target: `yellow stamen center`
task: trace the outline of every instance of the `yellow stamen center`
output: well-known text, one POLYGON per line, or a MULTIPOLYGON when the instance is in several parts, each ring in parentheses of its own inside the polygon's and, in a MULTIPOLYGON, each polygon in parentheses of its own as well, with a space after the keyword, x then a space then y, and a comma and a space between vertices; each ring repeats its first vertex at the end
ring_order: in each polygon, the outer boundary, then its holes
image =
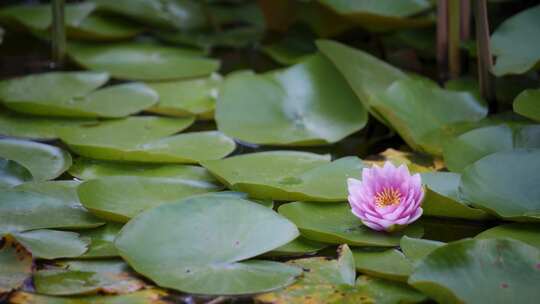
POLYGON ((375 202, 378 207, 387 207, 392 205, 399 204, 401 200, 401 193, 397 190, 393 188, 384 188, 382 192, 377 193, 375 197, 375 202))

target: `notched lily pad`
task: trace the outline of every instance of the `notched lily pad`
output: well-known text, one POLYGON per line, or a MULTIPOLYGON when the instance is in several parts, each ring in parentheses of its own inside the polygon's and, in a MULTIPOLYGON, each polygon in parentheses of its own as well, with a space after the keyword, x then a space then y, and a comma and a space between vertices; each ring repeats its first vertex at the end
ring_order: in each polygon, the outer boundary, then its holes
POLYGON ((405 257, 403 253, 395 249, 389 249, 384 251, 364 249, 354 249, 353 253, 356 269, 360 272, 376 277, 397 281, 406 282, 408 277, 413 271, 413 264, 405 257))
POLYGON ((80 232, 81 236, 90 240, 90 245, 88 249, 85 254, 78 258, 90 259, 99 258, 110 258, 119 256, 115 246, 114 245, 114 240, 119 232, 123 225, 124 224, 109 222, 102 226, 94 229, 88 229, 80 232))
POLYGON ((232 157, 221 160, 201 162, 203 166, 230 188, 239 191, 248 193, 251 198, 292 201, 297 200, 328 201, 341 201, 347 198, 346 180, 350 177, 359 178, 363 164, 357 157, 346 157, 331 162, 328 156, 304 152, 288 151, 272 151, 248 154, 232 157))
POLYGON ((41 181, 54 179, 59 176, 71 166, 72 160, 70 154, 66 151, 57 147, 41 143, 24 140, 4 138, 0 140, 0 157, 6 159, 14 161, 26 168, 31 174, 34 180, 41 181))
POLYGON ((344 202, 340 203, 293 202, 279 206, 278 212, 295 223, 304 237, 316 241, 333 244, 341 244, 345 243, 354 246, 368 246, 389 247, 398 246, 401 236, 406 235, 414 237, 421 237, 423 233, 423 229, 421 225, 416 223, 407 227, 404 231, 391 233, 381 232, 375 231, 363 225, 359 219, 352 214, 349 204, 344 202))
POLYGON ((242 261, 282 246, 298 237, 298 231, 293 223, 280 216, 272 210, 255 203, 233 197, 204 195, 198 197, 156 207, 141 214, 125 225, 116 240, 115 244, 121 256, 137 271, 162 286, 190 293, 227 295, 263 292, 286 286, 294 282, 295 278, 301 274, 301 269, 276 262, 258 260, 242 261))
POLYGON ((484 239, 501 238, 505 238, 517 240, 526 243, 539 249, 540 251, 540 228, 537 224, 527 223, 513 223, 507 224, 500 225, 484 231, 476 236, 475 239, 484 239))
POLYGON ((318 145, 336 142, 363 128, 367 121, 367 113, 343 78, 328 60, 320 55, 315 55, 290 68, 261 75, 257 75, 251 72, 240 72, 227 77, 222 86, 215 117, 219 130, 232 137, 252 143, 274 145, 318 145))

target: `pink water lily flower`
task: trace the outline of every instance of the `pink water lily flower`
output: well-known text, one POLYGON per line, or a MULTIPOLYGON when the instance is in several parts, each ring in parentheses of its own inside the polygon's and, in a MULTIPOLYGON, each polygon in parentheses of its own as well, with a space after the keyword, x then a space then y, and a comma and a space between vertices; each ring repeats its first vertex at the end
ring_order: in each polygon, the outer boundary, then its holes
POLYGON ((418 219, 422 214, 421 203, 424 197, 424 191, 419 174, 411 175, 405 165, 397 167, 387 161, 383 167, 374 166, 370 168, 364 168, 362 172, 362 181, 351 178, 347 180, 349 193, 348 200, 351 206, 353 214, 360 218, 363 224, 375 230, 391 232, 402 228, 418 219))

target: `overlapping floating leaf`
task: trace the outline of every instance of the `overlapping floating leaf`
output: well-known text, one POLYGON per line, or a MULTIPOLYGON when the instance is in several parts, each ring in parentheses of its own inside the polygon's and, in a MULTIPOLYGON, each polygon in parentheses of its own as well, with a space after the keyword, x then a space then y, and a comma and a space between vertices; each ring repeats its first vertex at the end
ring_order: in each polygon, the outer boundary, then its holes
POLYGON ((491 48, 493 55, 497 56, 495 64, 493 68, 493 73, 498 76, 513 74, 522 74, 534 68, 540 60, 540 38, 537 34, 540 29, 540 5, 537 5, 521 12, 505 20, 495 31, 491 37, 491 48))
POLYGON ((0 238, 0 297, 22 286, 27 279, 31 277, 33 265, 32 255, 23 247, 11 236, 0 238))
POLYGON ((536 285, 530 283, 540 281, 540 273, 537 268, 540 260, 540 251, 536 248, 518 241, 501 239, 487 239, 485 240, 464 240, 452 243, 436 249, 421 261, 416 267, 414 272, 409 279, 409 283, 430 297, 441 303, 475 303, 479 302, 496 303, 507 303, 511 302, 524 303, 536 303, 538 298, 538 289, 536 285))
POLYGON ((297 151, 271 151, 240 155, 221 160, 203 162, 202 165, 230 188, 239 191, 248 193, 253 198, 291 201, 296 200, 329 201, 343 201, 347 198, 346 179, 350 177, 359 178, 363 165, 360 159, 353 157, 346 157, 331 162, 329 156, 297 151))
POLYGON ((327 59, 317 55, 299 64, 287 69, 262 75, 256 75, 250 72, 242 72, 227 77, 222 87, 216 110, 216 119, 219 129, 228 135, 250 143, 280 145, 317 145, 333 143, 361 129, 367 123, 367 114, 343 78, 327 59), (251 115, 244 115, 247 111, 251 115))
POLYGON ((5 138, 0 140, 0 157, 6 159, 14 161, 26 168, 31 174, 34 180, 41 181, 53 179, 59 176, 71 166, 72 160, 70 154, 62 149, 54 146, 30 141, 5 138))
POLYGON ((475 122, 487 116, 487 108, 470 93, 450 91, 442 89, 426 79, 411 77, 381 61, 361 51, 330 41, 318 41, 317 46, 336 66, 343 74, 355 92, 372 114, 395 129, 411 147, 418 150, 438 155, 442 154, 442 145, 448 138, 453 137, 457 131, 460 123, 475 122))
POLYGON ((438 171, 444 168, 445 164, 439 158, 431 156, 427 154, 417 153, 405 151, 401 151, 390 148, 376 155, 364 160, 364 163, 376 165, 382 167, 386 161, 392 162, 395 166, 406 165, 410 172, 418 173, 438 171))
POLYGON ((266 254, 266 256, 297 256, 313 254, 326 247, 328 247, 328 244, 310 240, 300 236, 292 241, 282 246, 281 246, 266 254))
MULTIPOLYGON (((96 5, 90 1, 85 3, 74 3, 65 5, 66 33, 71 38, 94 40, 114 40, 130 38, 142 32, 143 28, 140 26, 126 21, 94 14, 96 5)), ((48 34, 45 31, 50 28, 52 23, 52 11, 50 5, 45 4, 41 5, 20 5, 8 7, 0 10, 0 21, 15 25, 24 27, 40 36, 48 34)))
POLYGON ((513 106, 514 111, 519 114, 529 118, 536 121, 540 122, 540 89, 528 89, 519 94, 514 101, 513 106))
POLYGON ((295 202, 282 205, 279 207, 278 212, 295 223, 305 238, 321 242, 333 244, 341 244, 345 243, 354 246, 369 246, 392 247, 398 245, 402 236, 407 235, 413 237, 421 237, 423 233, 423 229, 421 225, 417 223, 409 226, 402 232, 391 233, 377 232, 363 225, 358 218, 353 215, 347 203, 333 203, 295 202))
POLYGON ((537 224, 523 223, 512 223, 498 226, 492 228, 482 232, 475 237, 477 239, 505 238, 517 240, 526 243, 539 249, 540 251, 540 228, 537 224))
POLYGON ((81 236, 85 238, 90 239, 90 245, 87 251, 79 258, 86 258, 90 259, 95 258, 106 258, 117 257, 118 255, 116 248, 114 246, 113 242, 123 225, 124 224, 110 222, 100 227, 94 229, 90 229, 84 230, 80 232, 81 236))
POLYGON ((289 285, 302 273, 300 269, 279 263, 260 260, 242 261, 272 250, 289 242, 298 236, 298 231, 293 224, 270 209, 242 199, 207 196, 189 199, 175 203, 167 204, 148 210, 126 224, 117 238, 115 244, 121 255, 136 271, 148 277, 161 286, 175 289, 186 292, 204 294, 242 294, 266 291, 289 285))
POLYGON ((6 136, 45 140, 55 139, 59 137, 59 133, 64 129, 75 129, 87 125, 95 125, 97 122, 91 119, 75 119, 53 118, 38 117, 34 116, 18 115, 20 114, 5 111, 0 113, 0 134, 6 136))
POLYGON ((355 249, 353 253, 356 269, 361 272, 373 276, 391 280, 406 282, 408 277, 413 272, 413 264, 405 257, 403 253, 395 249, 388 249, 383 251, 379 251, 366 249, 355 249))
POLYGON ((522 220, 538 217, 540 213, 540 174, 540 149, 532 149, 528 150, 517 150, 494 153, 483 158, 467 168, 462 176, 460 188, 464 200, 474 205, 487 210, 504 218, 522 220))
POLYGON ((114 78, 124 79, 154 81, 171 80, 206 76, 216 71, 220 65, 218 60, 202 57, 201 52, 194 50, 169 47, 149 42, 128 42, 124 43, 93 44, 85 43, 69 43, 68 48, 68 54, 79 64, 88 69, 107 72, 114 78))
POLYGON ((173 116, 187 116, 196 115, 202 118, 213 118, 213 113, 218 95, 218 88, 222 80, 221 76, 216 73, 207 78, 180 81, 170 82, 147 83, 149 87, 156 91, 159 96, 159 103, 147 110, 150 112, 173 116))
POLYGON ((168 295, 165 291, 157 289, 147 289, 123 295, 105 296, 99 295, 76 297, 51 296, 25 292, 17 292, 10 296, 9 301, 14 304, 28 304, 32 303, 39 304, 93 304, 97 303, 108 304, 129 303, 134 304, 170 304, 170 302, 164 298, 168 295))
POLYGON ((404 236, 400 241, 400 247, 405 256, 414 263, 416 263, 421 260, 434 250, 446 244, 445 243, 431 240, 415 238, 404 236))
POLYGON ((264 32, 260 28, 252 26, 244 26, 227 29, 223 29, 217 32, 213 29, 209 29, 189 31, 167 32, 160 32, 156 33, 158 38, 168 43, 200 48, 201 49, 207 51, 215 47, 226 47, 241 48, 256 44, 260 40, 262 39, 264 32))
MULTIPOLYGON (((424 294, 406 284, 403 283, 365 276, 359 276, 356 282, 356 288, 365 295, 365 300, 380 304, 407 303, 422 303, 426 302, 427 298, 424 294)), ((362 297, 357 300, 361 301, 362 297)), ((359 302, 351 302, 355 304, 359 302)))
POLYGON ((145 287, 146 284, 141 280, 135 277, 127 265, 123 261, 115 260, 103 260, 99 261, 62 261, 51 267, 37 271, 34 276, 33 281, 37 292, 46 295, 59 295, 63 296, 68 295, 91 294, 99 292, 103 292, 109 294, 121 294, 134 292, 145 287))
POLYGON ((71 232, 42 229, 40 230, 36 230, 21 232, 14 234, 15 238, 28 250, 30 251, 35 258, 51 259, 79 257, 86 252, 90 243, 88 239, 80 238, 78 233, 71 232))
POLYGON ((100 178, 87 181, 81 184, 78 189, 78 194, 83 205, 93 213, 103 218, 114 221, 126 222, 133 217, 145 210, 167 203, 174 202, 187 197, 199 194, 222 190, 222 186, 205 180, 191 179, 187 179, 181 176, 153 177, 125 176, 116 176, 100 178))
POLYGON ((260 295, 255 298, 258 303, 273 303, 277 304, 288 303, 304 303, 308 301, 331 303, 337 303, 341 300, 345 300, 350 294, 346 295, 344 291, 353 286, 355 282, 355 275, 354 260, 350 250, 346 245, 340 248, 338 258, 329 260, 323 257, 306 258, 288 261, 288 264, 300 267, 304 270, 304 275, 295 283, 281 290, 260 295))
POLYGON ((429 216, 455 218, 470 220, 487 220, 493 218, 483 210, 471 207, 461 199, 459 193, 460 175, 455 173, 445 172, 432 172, 430 173, 422 173, 422 180, 426 187, 426 191, 425 198, 422 204, 424 215, 429 216))
POLYGON ((28 170, 24 167, 13 161, 8 160, 0 157, 0 189, 13 187, 28 181, 32 180, 32 176, 28 170))
POLYGON ((5 106, 15 111, 36 115, 80 117, 105 117, 114 118, 127 116, 141 111, 154 105, 158 100, 158 94, 143 84, 139 83, 130 83, 111 86, 97 90, 97 88, 108 80, 108 75, 104 73, 88 72, 48 72, 50 73, 37 74, 6 80, 0 82, 0 99, 5 106))
POLYGON ((521 125, 517 126, 509 125, 498 125, 496 126, 489 126, 471 130, 451 140, 444 145, 443 152, 445 162, 448 168, 455 172, 463 172, 468 165, 472 164, 483 157, 496 152, 513 150, 519 148, 540 148, 540 125, 521 125))
POLYGON ((395 29, 404 28, 423 27, 428 26, 434 22, 433 18, 424 17, 416 18, 409 17, 429 10, 433 6, 428 0, 409 0, 396 2, 385 0, 374 1, 366 0, 357 0, 353 1, 347 0, 320 0, 318 1, 327 6, 339 14, 349 19, 355 23, 371 31, 385 31, 395 29))

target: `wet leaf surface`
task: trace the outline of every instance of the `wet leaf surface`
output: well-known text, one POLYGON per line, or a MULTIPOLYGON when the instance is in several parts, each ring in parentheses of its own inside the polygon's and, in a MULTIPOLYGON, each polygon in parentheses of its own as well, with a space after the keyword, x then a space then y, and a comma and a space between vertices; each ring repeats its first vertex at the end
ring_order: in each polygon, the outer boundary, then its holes
POLYGON ((22 286, 27 279, 31 277, 33 265, 32 255, 11 236, 4 236, 0 241, 0 297, 5 294, 22 286))

